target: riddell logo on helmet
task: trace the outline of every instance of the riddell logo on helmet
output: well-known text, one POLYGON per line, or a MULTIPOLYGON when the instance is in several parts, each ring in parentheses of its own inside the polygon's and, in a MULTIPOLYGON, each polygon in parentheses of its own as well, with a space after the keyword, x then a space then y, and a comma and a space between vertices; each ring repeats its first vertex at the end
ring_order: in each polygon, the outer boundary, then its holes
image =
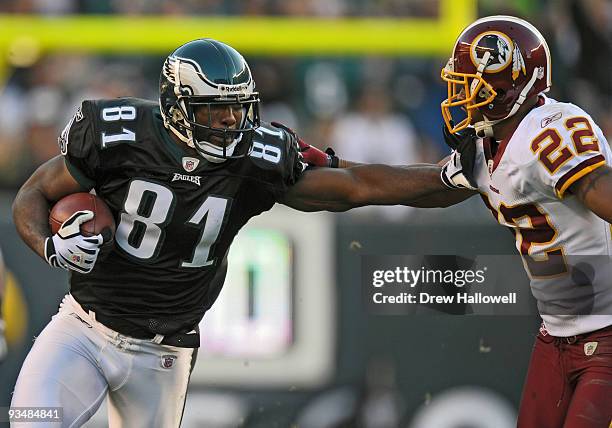
POLYGON ((218 88, 220 92, 225 93, 244 93, 248 90, 248 85, 246 84, 241 84, 239 85, 219 85, 218 88))

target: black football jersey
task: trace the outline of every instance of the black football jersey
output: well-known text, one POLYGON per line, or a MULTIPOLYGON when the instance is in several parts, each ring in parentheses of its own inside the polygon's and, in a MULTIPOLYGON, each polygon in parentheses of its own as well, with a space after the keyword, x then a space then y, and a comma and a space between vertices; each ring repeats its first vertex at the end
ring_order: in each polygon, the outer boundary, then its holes
POLYGON ((300 176, 304 168, 295 138, 289 132, 263 124, 254 134, 253 148, 247 157, 214 163, 193 155, 185 145, 176 143, 164 127, 158 104, 133 97, 109 100, 85 101, 60 136, 59 143, 69 171, 78 182, 105 200, 114 214, 117 226, 113 247, 107 256, 98 260, 92 272, 85 275, 71 272, 70 285, 73 296, 86 308, 109 317, 127 334, 134 329, 163 334, 190 329, 198 323, 219 294, 226 274, 228 250, 238 231, 250 218, 268 210, 300 176))

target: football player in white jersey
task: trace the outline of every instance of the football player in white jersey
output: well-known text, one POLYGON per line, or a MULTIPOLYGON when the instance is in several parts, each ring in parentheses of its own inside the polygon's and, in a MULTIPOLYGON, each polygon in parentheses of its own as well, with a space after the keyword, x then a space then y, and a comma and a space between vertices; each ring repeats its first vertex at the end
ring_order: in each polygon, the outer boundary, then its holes
POLYGON ((448 97, 442 104, 447 140, 460 146, 444 169, 443 177, 450 187, 468 187, 477 191, 498 222, 512 229, 544 323, 536 341, 523 391, 518 423, 519 427, 608 427, 612 418, 612 272, 611 254, 612 188, 612 153, 603 133, 587 113, 573 104, 558 102, 543 95, 551 86, 551 58, 547 43, 538 30, 526 21, 509 16, 494 16, 478 20, 463 31, 456 41, 452 55, 441 76, 448 85, 448 97), (467 170, 460 172, 462 159, 467 170))
MULTIPOLYGON (((522 428, 608 427, 612 419, 612 246, 610 223, 612 219, 612 152, 602 132, 589 115, 577 106, 552 100, 544 95, 551 86, 551 57, 546 41, 536 28, 524 20, 508 16, 492 16, 477 20, 459 35, 450 58, 440 75, 448 85, 448 97, 442 104, 446 142, 456 150, 442 163, 441 181, 456 192, 447 192, 441 183, 440 189, 416 200, 406 193, 406 205, 425 207, 448 206, 479 194, 498 222, 514 231, 518 250, 522 256, 543 321, 533 352, 520 406, 518 426, 522 428)), ((332 158, 302 143, 304 157, 311 165, 329 166, 332 158)), ((382 182, 380 192, 387 192, 395 185, 382 182)))

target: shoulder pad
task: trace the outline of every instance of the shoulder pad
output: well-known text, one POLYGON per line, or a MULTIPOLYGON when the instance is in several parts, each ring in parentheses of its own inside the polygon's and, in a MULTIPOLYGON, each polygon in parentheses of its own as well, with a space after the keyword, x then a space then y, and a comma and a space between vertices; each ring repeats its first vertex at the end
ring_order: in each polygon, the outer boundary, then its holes
POLYGON ((148 132, 143 126, 146 128, 151 124, 151 113, 156 104, 150 101, 133 98, 118 98, 116 99, 106 99, 84 102, 89 103, 93 132, 93 136, 95 144, 99 149, 104 150, 125 143, 134 143, 143 132, 148 132))
POLYGON ((274 127, 268 124, 263 124, 254 132, 251 150, 248 155, 251 160, 251 164, 253 168, 249 174, 257 175, 259 179, 267 182, 271 184, 276 188, 275 192, 280 194, 286 190, 287 186, 295 182, 305 167, 301 162, 301 158, 297 141, 293 134, 285 130, 274 127))
POLYGON ((266 123, 262 123, 262 125, 255 130, 254 137, 254 141, 264 142, 268 144, 274 143, 283 145, 287 143, 287 141, 291 141, 292 135, 283 129, 275 127, 270 124, 266 123))
POLYGON ((282 129, 274 127, 268 124, 264 124, 255 130, 253 138, 252 149, 248 156, 257 160, 261 160, 276 164, 282 163, 293 157, 293 152, 298 151, 298 146, 295 137, 290 133, 282 129))

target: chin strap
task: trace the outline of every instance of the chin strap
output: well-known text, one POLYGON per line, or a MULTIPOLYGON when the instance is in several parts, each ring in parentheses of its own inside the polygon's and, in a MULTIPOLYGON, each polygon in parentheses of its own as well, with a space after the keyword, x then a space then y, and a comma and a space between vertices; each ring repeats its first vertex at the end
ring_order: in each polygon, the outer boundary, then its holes
POLYGON ((483 72, 487 65, 489 59, 491 55, 489 51, 487 51, 480 60, 475 75, 480 79, 473 79, 470 86, 470 93, 473 94, 478 84, 482 79, 481 77, 483 72))
POLYGON ((481 138, 492 137, 493 135, 493 125, 505 119, 503 119, 492 121, 489 120, 485 117, 483 121, 478 122, 473 124, 477 136, 481 138))
POLYGON ((523 104, 529 92, 533 86, 538 76, 538 68, 535 67, 531 78, 520 93, 511 110, 505 117, 495 120, 488 120, 483 113, 484 120, 476 123, 473 125, 478 136, 482 138, 487 137, 493 137, 493 126, 498 123, 505 120, 514 115, 523 104))
MULTIPOLYGON (((493 136, 492 125, 494 124, 484 117, 484 121, 478 122, 473 125, 477 136, 482 137, 493 136)), ((477 68, 476 75, 480 78, 482 75, 490 57, 490 52, 486 51, 480 60, 477 68)), ((470 93, 473 93, 481 79, 473 79, 470 88, 470 93)))

